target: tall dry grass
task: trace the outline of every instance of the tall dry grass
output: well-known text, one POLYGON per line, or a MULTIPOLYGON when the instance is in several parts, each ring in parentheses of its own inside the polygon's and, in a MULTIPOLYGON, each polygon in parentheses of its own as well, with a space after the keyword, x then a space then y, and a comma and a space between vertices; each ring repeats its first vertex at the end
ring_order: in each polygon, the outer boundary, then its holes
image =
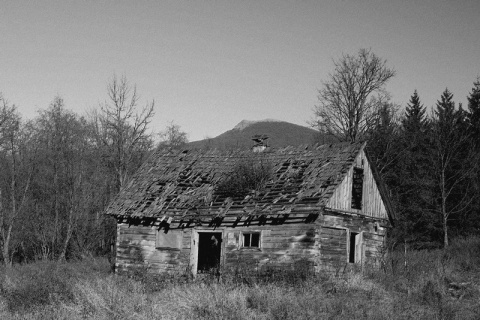
POLYGON ((255 273, 246 267, 228 271, 219 278, 215 277, 194 280, 184 275, 152 275, 139 272, 130 276, 112 274, 107 259, 92 258, 66 263, 43 261, 15 267, 11 270, 1 270, 2 280, 0 287, 0 319, 478 319, 480 314, 480 238, 458 239, 446 250, 411 252, 392 252, 385 261, 384 267, 380 270, 367 270, 334 276, 313 274, 309 272, 309 268, 299 265, 290 271, 271 270, 263 275, 255 273))

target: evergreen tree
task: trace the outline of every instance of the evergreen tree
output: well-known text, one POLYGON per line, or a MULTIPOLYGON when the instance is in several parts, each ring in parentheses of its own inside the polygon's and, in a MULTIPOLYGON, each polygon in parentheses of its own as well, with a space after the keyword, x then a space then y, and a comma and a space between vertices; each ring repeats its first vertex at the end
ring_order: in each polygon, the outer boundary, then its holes
POLYGON ((398 130, 399 126, 397 113, 398 107, 397 105, 389 102, 385 102, 379 107, 374 125, 368 133, 368 151, 373 160, 376 167, 385 182, 389 184, 391 180, 395 177, 393 169, 396 165, 397 160, 399 156, 398 143, 398 130))
POLYGON ((421 103, 416 89, 410 99, 410 101, 407 105, 406 109, 405 116, 402 121, 402 124, 404 131, 413 133, 418 134, 425 130, 427 126, 428 121, 425 115, 426 111, 425 107, 421 103))
MULTIPOLYGON (((477 77, 471 92, 467 98, 468 100, 468 118, 469 130, 473 144, 474 144, 477 157, 480 153, 480 77, 477 77)), ((470 221, 469 225, 475 230, 480 229, 480 197, 475 196, 472 203, 470 213, 468 217, 470 221)), ((472 175, 472 185, 471 192, 477 195, 480 194, 480 169, 477 169, 476 173, 472 175)))
POLYGON ((448 142, 448 137, 452 136, 455 130, 455 124, 457 120, 455 108, 455 104, 453 100, 453 94, 446 88, 441 97, 439 101, 437 99, 436 110, 434 111, 436 119, 436 123, 439 127, 439 133, 443 136, 442 142, 448 142))
POLYGON ((469 97, 467 97, 468 101, 468 105, 469 115, 468 115, 471 133, 475 135, 472 137, 477 137, 477 149, 480 149, 480 77, 477 77, 476 83, 475 81, 473 87, 469 97))
POLYGON ((433 239, 438 238, 438 226, 434 217, 431 213, 431 206, 433 195, 432 189, 433 181, 430 174, 429 161, 430 143, 428 139, 430 128, 430 123, 426 115, 426 110, 421 102, 417 91, 415 90, 406 108, 399 136, 401 144, 400 151, 402 157, 396 169, 398 173, 398 185, 396 199, 398 204, 397 209, 400 217, 396 234, 400 241, 408 243, 416 247, 420 248, 431 245, 433 239))

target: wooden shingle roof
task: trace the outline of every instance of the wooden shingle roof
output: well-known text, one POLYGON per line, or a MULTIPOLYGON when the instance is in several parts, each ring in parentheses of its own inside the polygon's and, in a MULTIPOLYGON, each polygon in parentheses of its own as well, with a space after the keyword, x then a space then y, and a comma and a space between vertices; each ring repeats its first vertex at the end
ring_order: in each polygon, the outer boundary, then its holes
POLYGON ((106 214, 126 218, 150 218, 163 217, 182 218, 207 215, 213 216, 288 213, 294 214, 299 208, 322 208, 353 164, 355 157, 365 145, 361 143, 338 143, 340 144, 304 147, 289 147, 256 153, 244 150, 228 151, 206 150, 164 150, 155 152, 141 167, 126 186, 122 189, 106 210, 106 214), (232 172, 241 159, 271 163, 272 173, 262 188, 240 197, 230 197, 218 192, 218 187, 232 172))

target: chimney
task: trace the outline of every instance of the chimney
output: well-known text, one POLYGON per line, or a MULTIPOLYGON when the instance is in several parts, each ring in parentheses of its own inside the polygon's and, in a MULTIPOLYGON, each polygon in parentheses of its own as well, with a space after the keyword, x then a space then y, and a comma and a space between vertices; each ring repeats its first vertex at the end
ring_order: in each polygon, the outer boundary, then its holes
POLYGON ((268 146, 268 144, 266 140, 269 138, 267 135, 257 135, 259 134, 252 136, 252 139, 254 142, 255 143, 251 150, 254 152, 263 152, 268 146))

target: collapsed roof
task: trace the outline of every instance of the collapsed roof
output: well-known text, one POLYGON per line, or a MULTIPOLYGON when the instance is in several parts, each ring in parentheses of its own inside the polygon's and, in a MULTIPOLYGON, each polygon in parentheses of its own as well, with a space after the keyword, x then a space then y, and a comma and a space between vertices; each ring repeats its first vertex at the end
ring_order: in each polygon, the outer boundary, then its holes
POLYGON ((126 186, 122 189, 105 212, 110 215, 126 218, 148 218, 169 217, 182 219, 194 216, 213 216, 288 213, 294 214, 296 210, 303 208, 322 208, 350 169, 356 156, 365 145, 361 143, 337 143, 339 144, 304 147, 290 147, 268 150, 257 154, 247 150, 221 151, 215 150, 157 150, 141 167, 126 186), (260 187, 248 191, 244 194, 230 194, 221 190, 221 186, 232 181, 228 179, 234 175, 240 163, 246 161, 263 164, 270 172, 260 187))

